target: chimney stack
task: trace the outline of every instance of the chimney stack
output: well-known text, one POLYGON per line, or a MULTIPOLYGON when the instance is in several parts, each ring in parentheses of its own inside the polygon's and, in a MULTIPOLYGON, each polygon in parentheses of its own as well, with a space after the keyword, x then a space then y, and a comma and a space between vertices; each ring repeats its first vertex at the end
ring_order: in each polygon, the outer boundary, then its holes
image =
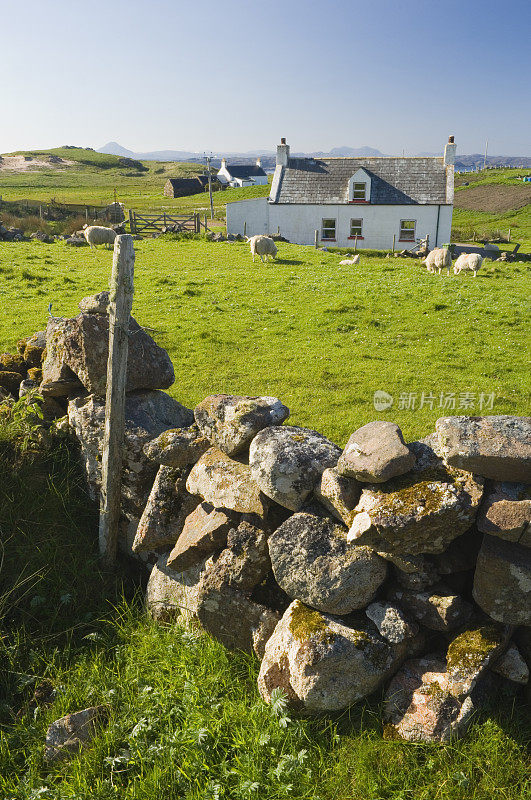
POLYGON ((226 168, 226 159, 224 156, 221 160, 221 169, 226 168))
POLYGON ((444 166, 454 165, 456 156, 456 152, 457 146, 454 142, 454 136, 450 135, 444 151, 444 166))
POLYGON ((281 143, 277 147, 277 155, 276 162, 277 166, 281 166, 286 167, 288 163, 290 152, 290 147, 286 143, 286 137, 281 138, 281 143))
POLYGON ((261 167, 262 163, 261 165, 261 159, 259 156, 256 160, 256 166, 261 167))

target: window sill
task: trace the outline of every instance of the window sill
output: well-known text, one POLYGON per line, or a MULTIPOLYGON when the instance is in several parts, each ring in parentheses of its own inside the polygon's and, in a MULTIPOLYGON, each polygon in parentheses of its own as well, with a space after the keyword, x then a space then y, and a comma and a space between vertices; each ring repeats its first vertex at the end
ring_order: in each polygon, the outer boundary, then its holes
POLYGON ((321 238, 320 241, 323 242, 334 242, 336 241, 335 237, 334 239, 329 239, 321 238))
POLYGON ((411 243, 415 243, 415 239, 400 239, 397 241, 402 242, 411 243))
POLYGON ((352 236, 346 237, 350 240, 356 240, 356 238, 357 238, 358 241, 362 241, 364 238, 363 236, 359 235, 357 237, 356 236, 352 236))
POLYGON ((349 200, 348 203, 351 204, 370 204, 370 201, 364 200, 349 200))

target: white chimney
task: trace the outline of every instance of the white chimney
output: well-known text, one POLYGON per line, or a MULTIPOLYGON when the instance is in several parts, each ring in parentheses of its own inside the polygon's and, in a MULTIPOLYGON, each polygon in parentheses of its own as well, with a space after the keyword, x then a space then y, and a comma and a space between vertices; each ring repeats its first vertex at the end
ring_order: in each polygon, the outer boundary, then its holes
POLYGON ((257 167, 261 167, 262 166, 261 162, 261 158, 259 156, 256 160, 256 165, 257 167))
POLYGON ((277 157, 276 162, 277 166, 281 166, 286 167, 288 163, 290 152, 290 147, 286 143, 286 139, 281 137, 281 143, 277 147, 277 157))
POLYGON ((444 166, 454 165, 455 163, 457 145, 454 142, 454 136, 450 135, 444 151, 444 166))
POLYGON ((226 168, 226 159, 224 156, 221 161, 221 169, 222 169, 226 168))

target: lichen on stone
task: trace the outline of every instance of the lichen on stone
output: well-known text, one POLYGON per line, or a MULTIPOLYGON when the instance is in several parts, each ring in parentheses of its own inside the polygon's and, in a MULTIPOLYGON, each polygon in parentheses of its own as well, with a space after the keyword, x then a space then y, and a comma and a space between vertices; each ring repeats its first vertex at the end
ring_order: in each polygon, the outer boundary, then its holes
POLYGON ((308 607, 300 601, 295 603, 291 613, 291 617, 289 625, 289 629, 292 635, 299 641, 303 642, 312 637, 316 637, 322 640, 329 641, 333 640, 334 635, 329 629, 326 621, 320 613, 308 607))
POLYGON ((481 666, 485 659, 501 642, 500 630, 493 625, 486 625, 475 629, 466 631, 456 637, 449 645, 447 656, 447 666, 449 671, 460 671, 473 672, 481 666))

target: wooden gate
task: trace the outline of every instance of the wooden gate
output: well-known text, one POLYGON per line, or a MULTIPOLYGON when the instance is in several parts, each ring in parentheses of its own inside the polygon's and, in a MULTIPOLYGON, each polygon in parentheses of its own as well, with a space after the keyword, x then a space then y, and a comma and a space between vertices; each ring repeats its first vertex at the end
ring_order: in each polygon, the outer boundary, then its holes
POLYGON ((164 233, 169 229, 173 232, 178 232, 189 231, 198 234, 203 226, 206 230, 206 225, 201 219, 199 213, 195 212, 189 215, 183 216, 177 216, 165 213, 155 213, 157 214, 145 213, 141 214, 133 210, 129 210, 129 218, 130 230, 132 234, 149 233, 164 233))

